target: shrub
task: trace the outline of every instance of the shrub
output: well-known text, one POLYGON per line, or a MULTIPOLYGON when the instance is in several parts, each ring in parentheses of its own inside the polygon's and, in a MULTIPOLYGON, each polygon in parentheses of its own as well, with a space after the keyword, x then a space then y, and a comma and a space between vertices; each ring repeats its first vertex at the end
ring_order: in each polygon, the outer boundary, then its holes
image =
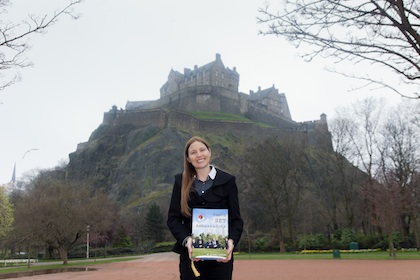
POLYGON ((263 237, 257 238, 255 241, 255 248, 259 251, 266 251, 268 249, 269 241, 268 237, 264 236, 263 237))
POLYGON ((298 243, 299 245, 299 249, 316 250, 325 249, 329 249, 330 245, 328 240, 324 235, 320 234, 314 234, 312 235, 308 235, 300 239, 298 243))
POLYGON ((174 242, 158 242, 160 243, 156 243, 152 249, 153 254, 154 253, 163 252, 169 252, 171 251, 174 244, 174 242))

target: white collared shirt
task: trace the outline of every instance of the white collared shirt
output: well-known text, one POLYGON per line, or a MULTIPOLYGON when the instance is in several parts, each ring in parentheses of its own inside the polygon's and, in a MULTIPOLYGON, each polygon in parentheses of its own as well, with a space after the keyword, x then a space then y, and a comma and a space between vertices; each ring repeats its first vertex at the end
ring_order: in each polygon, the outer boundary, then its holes
POLYGON ((198 193, 199 195, 203 195, 208 189, 212 187, 214 178, 216 177, 217 172, 216 168, 212 165, 210 165, 211 170, 210 171, 208 175, 206 180, 204 182, 195 177, 194 182, 194 187, 198 193))

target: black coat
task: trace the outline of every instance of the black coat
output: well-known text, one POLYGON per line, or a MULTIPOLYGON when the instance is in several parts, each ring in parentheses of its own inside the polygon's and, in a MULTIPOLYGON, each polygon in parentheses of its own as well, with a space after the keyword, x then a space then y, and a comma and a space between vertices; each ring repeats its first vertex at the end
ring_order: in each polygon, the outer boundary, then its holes
MULTIPOLYGON (((233 240, 235 245, 239 242, 243 229, 243 221, 240 214, 237 185, 234 176, 221 170, 216 168, 217 172, 213 182, 213 186, 207 190, 201 197, 194 188, 191 188, 190 199, 188 204, 190 208, 228 209, 229 229, 229 234, 228 238, 233 240)), ((182 243, 186 237, 191 235, 192 224, 191 217, 186 217, 181 214, 180 204, 181 192, 182 174, 176 174, 175 179, 170 206, 169 208, 167 224, 171 232, 177 241, 173 249, 175 252, 180 253, 183 247, 182 243)))

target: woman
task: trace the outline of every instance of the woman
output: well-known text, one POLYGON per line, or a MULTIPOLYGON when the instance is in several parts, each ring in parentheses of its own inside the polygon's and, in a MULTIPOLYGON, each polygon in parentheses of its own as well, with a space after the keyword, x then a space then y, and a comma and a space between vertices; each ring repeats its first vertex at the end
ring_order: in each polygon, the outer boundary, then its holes
POLYGON ((233 251, 235 244, 239 243, 243 228, 243 221, 240 214, 238 194, 235 177, 217 168, 210 164, 211 156, 211 151, 206 141, 199 137, 193 137, 187 141, 184 151, 184 173, 176 175, 168 215, 167 225, 177 241, 172 250, 180 254, 180 263, 179 267, 181 280, 194 280, 199 273, 201 280, 215 279, 220 280, 224 279, 228 280, 232 279, 233 263, 233 251), (191 261, 192 246, 191 229, 191 215, 193 207, 195 208, 228 209, 229 231, 227 252, 228 256, 226 259, 217 261, 191 261))

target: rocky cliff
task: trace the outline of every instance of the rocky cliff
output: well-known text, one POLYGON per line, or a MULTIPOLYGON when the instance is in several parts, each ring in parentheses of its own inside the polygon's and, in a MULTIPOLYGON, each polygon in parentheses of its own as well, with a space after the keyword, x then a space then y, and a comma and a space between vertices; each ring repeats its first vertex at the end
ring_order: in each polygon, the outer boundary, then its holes
POLYGON ((95 188, 103 190, 108 193, 117 201, 128 206, 137 206, 145 202, 159 200, 168 201, 171 192, 174 174, 182 172, 183 156, 184 143, 193 135, 199 135, 206 138, 212 144, 213 156, 213 162, 218 166, 233 172, 237 169, 237 163, 240 162, 241 151, 253 137, 238 137, 228 134, 204 134, 197 131, 192 131, 187 128, 182 130, 170 128, 160 128, 153 124, 144 127, 136 128, 131 125, 114 126, 110 125, 102 125, 93 132, 88 142, 83 144, 78 150, 70 155, 70 161, 67 167, 67 178, 72 179, 82 179, 91 181, 95 188))

